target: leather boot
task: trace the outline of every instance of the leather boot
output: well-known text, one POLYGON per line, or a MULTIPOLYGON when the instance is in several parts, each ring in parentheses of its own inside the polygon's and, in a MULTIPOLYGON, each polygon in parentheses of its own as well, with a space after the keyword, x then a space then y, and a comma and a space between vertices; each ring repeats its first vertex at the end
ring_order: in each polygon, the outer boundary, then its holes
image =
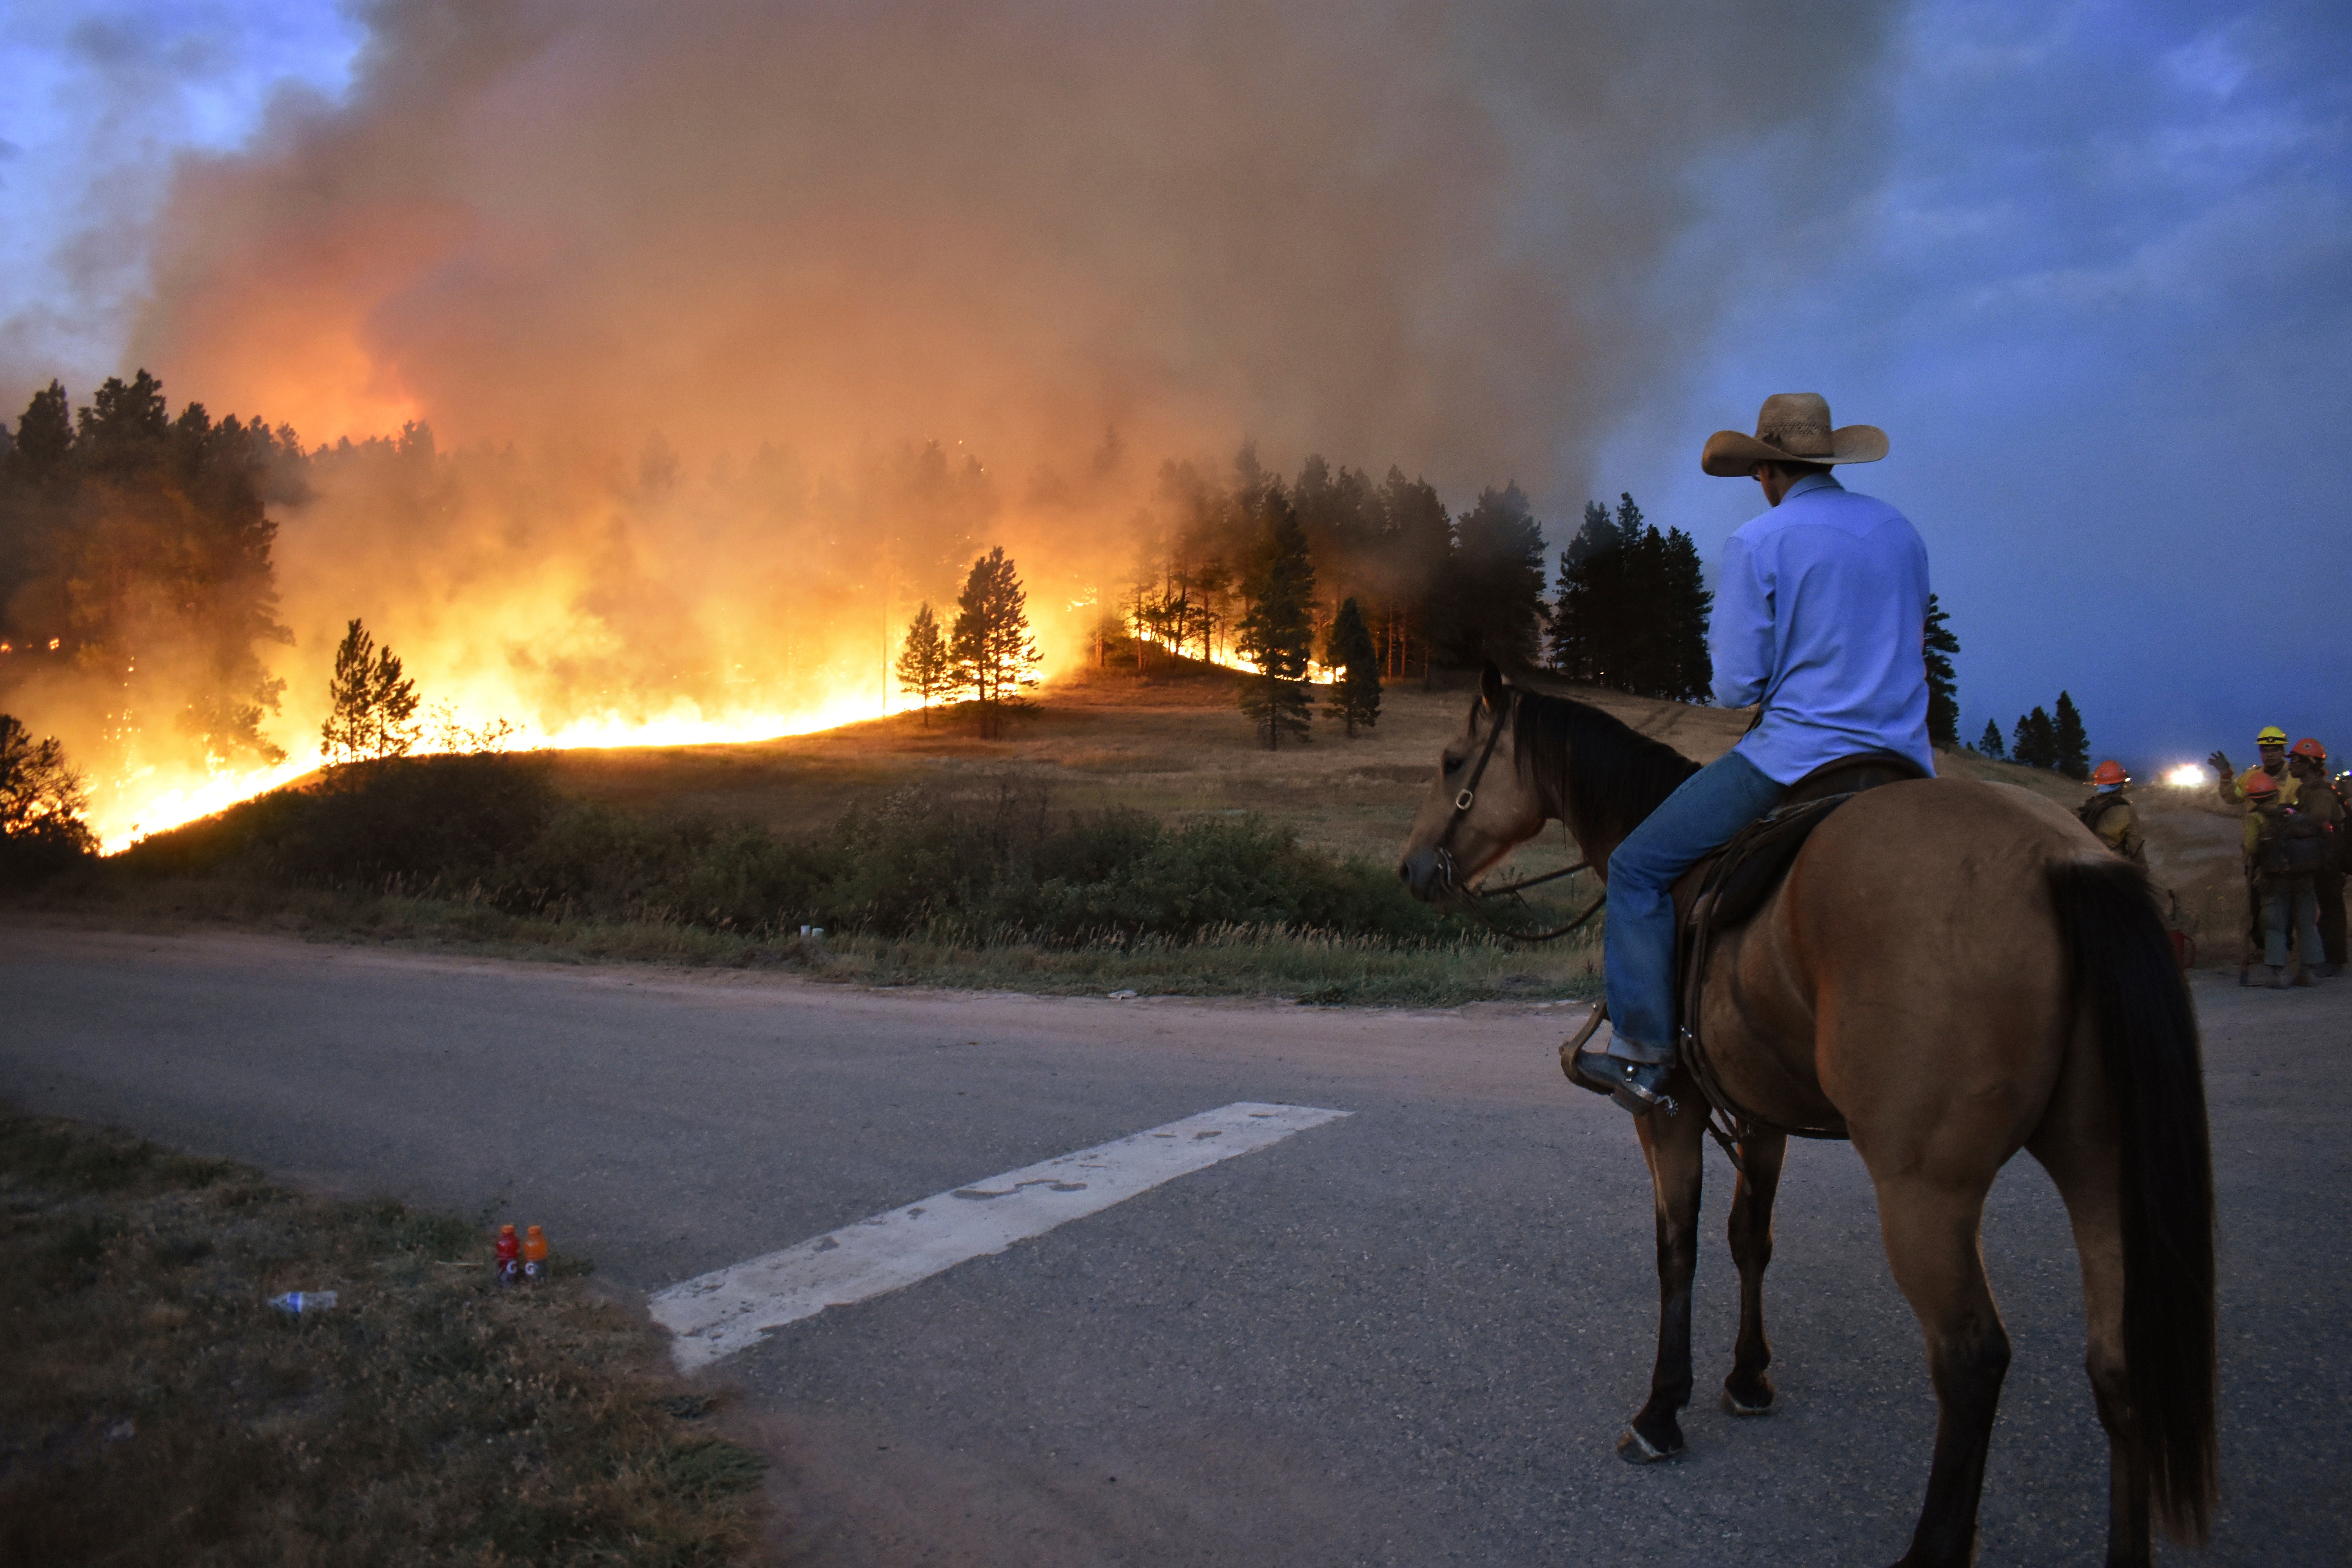
POLYGON ((2300 987, 2317 985, 2317 980, 2310 967, 2306 965, 2298 965, 2295 971, 2293 985, 2300 987))
POLYGON ((1677 1104, 1664 1089, 1674 1070, 1673 1062, 1638 1063, 1601 1052, 1579 1049, 1571 1058, 1576 1075, 1583 1083, 1608 1094, 1615 1102, 1636 1117, 1645 1116, 1654 1110, 1663 1110, 1668 1117, 1677 1114, 1677 1104))

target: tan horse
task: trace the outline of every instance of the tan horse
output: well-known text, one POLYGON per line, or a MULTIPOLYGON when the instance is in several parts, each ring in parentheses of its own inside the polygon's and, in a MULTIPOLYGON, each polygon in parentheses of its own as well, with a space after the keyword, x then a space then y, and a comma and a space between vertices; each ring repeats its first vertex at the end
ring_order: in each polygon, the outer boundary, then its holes
MULTIPOLYGON (((1753 1117, 1729 1224, 1741 1285, 1741 1324, 1722 1403, 1734 1415, 1763 1414, 1774 1400, 1759 1297, 1788 1129, 1843 1127, 1874 1184, 1886 1257, 1922 1327, 1940 1415, 1929 1482, 1905 1565, 1970 1563, 1988 1447, 2011 1351, 1980 1257, 1981 1208, 1998 1172, 2022 1147, 2046 1168, 2066 1203, 2081 1262, 2088 1330, 2088 1373, 2111 1449, 2109 1563, 2149 1563, 2151 1511, 2179 1539, 2202 1542, 2217 1489, 2211 1188, 2200 1049, 2191 1004, 2143 874, 2097 846, 2069 813, 2024 789, 1980 782, 1939 779, 1891 784, 1852 798, 1812 832, 1779 891, 1715 951, 1703 994, 1700 1037, 1727 1096, 1753 1117)), ((1493 667, 1415 821, 1401 872, 1423 899, 1465 887, 1557 817, 1595 868, 1696 765, 1591 706, 1504 682, 1493 667)), ((1654 1185, 1663 1309, 1651 1395, 1619 1444, 1634 1462, 1680 1452, 1678 1415, 1693 1388, 1688 1329, 1706 1101, 1685 1068, 1670 1087, 1682 1110, 1636 1123, 1654 1185)))

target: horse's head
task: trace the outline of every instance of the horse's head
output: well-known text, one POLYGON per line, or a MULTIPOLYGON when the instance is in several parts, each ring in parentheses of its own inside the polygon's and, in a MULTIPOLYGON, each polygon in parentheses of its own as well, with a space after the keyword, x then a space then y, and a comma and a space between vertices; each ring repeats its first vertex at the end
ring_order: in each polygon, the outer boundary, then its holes
POLYGON ((1399 869, 1415 897, 1426 901, 1465 890, 1518 845, 1538 835, 1550 814, 1530 769, 1517 753, 1514 716, 1522 694, 1505 683, 1499 669, 1490 662, 1483 672, 1479 693, 1461 731, 1445 744, 1435 777, 1414 819, 1399 869))

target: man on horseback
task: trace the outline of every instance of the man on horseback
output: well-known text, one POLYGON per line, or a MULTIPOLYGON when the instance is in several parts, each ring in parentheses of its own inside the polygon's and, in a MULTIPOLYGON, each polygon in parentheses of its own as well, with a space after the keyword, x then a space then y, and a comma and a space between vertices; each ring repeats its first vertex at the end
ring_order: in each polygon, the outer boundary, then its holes
POLYGON ((1839 485, 1832 466, 1883 459, 1889 447, 1884 432, 1869 425, 1832 428, 1827 401, 1813 393, 1768 397, 1754 437, 1718 430, 1703 447, 1702 470, 1714 476, 1755 478, 1769 507, 1730 536, 1718 575, 1710 638, 1716 702, 1726 707, 1761 706, 1758 721, 1734 749, 1685 781, 1610 854, 1604 969, 1612 1037, 1605 1049, 1578 1052, 1576 1071, 1639 1117, 1658 1104, 1675 1064, 1675 918, 1671 888, 1684 871, 1778 804, 1784 788, 1828 763, 1873 750, 1897 752, 1933 774, 1923 641, 1929 595, 1925 543, 1899 510, 1839 485))

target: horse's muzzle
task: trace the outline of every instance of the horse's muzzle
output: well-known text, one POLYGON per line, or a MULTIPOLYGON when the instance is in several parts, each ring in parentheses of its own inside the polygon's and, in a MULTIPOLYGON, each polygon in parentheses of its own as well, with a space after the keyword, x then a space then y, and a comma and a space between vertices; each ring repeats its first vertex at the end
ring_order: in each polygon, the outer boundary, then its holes
POLYGON ((1444 874, 1445 863, 1440 853, 1433 848, 1423 848, 1405 857, 1399 866, 1399 874, 1414 898, 1423 901, 1431 901, 1446 889, 1449 879, 1444 874))

